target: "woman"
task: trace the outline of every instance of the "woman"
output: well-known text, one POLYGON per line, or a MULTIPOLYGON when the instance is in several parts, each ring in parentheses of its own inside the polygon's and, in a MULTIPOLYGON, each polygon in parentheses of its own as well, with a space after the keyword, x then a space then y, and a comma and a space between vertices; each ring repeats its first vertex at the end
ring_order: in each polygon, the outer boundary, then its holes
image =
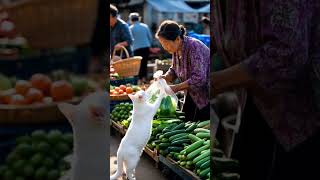
POLYGON ((216 0, 214 4, 215 9, 213 15, 215 22, 213 29, 217 48, 225 63, 229 67, 221 71, 213 72, 211 78, 212 90, 213 95, 232 89, 238 89, 239 99, 244 110, 239 132, 235 145, 233 157, 240 159, 241 179, 257 179, 261 180, 268 179, 319 179, 317 167, 312 164, 320 161, 320 153, 319 114, 316 110, 313 96, 311 79, 309 75, 311 71, 311 61, 319 61, 319 49, 320 33, 318 20, 320 16, 319 2, 313 1, 289 1, 264 0, 258 1, 252 0, 240 1, 228 0, 224 1, 216 0))
POLYGON ((163 77, 168 82, 174 82, 178 78, 181 83, 170 86, 173 92, 185 91, 186 93, 185 103, 183 109, 186 115, 186 120, 189 121, 206 120, 210 119, 209 95, 208 91, 209 83, 210 57, 210 51, 208 47, 199 40, 185 36, 186 32, 185 28, 181 25, 177 24, 176 22, 167 20, 167 21, 162 22, 156 34, 156 37, 160 42, 164 49, 173 55, 173 64, 163 77))

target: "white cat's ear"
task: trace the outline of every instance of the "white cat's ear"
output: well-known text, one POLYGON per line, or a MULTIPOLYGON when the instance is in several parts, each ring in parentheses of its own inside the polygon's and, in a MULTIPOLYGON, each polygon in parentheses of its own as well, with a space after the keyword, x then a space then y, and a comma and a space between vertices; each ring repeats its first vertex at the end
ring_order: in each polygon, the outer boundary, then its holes
POLYGON ((70 104, 66 103, 62 103, 58 104, 58 107, 61 112, 62 112, 72 125, 73 125, 75 110, 76 110, 75 105, 70 104))

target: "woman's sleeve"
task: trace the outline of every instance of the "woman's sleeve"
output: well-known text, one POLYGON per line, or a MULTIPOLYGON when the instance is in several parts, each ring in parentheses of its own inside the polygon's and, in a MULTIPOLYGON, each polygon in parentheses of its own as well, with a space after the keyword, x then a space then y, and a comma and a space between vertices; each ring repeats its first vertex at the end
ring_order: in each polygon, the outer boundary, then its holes
POLYGON ((307 23, 308 19, 306 13, 304 5, 298 5, 291 3, 284 4, 284 3, 273 2, 273 8, 271 8, 267 23, 263 28, 264 32, 263 37, 268 38, 263 46, 259 48, 256 52, 250 56, 242 63, 254 80, 263 88, 267 91, 274 93, 283 92, 293 88, 294 82, 304 75, 302 73, 306 67, 308 58, 308 27, 307 23))
POLYGON ((187 81, 190 88, 203 88, 204 86, 208 86, 209 80, 209 76, 210 60, 210 52, 205 45, 199 43, 195 43, 190 46, 190 52, 189 56, 192 69, 190 78, 187 81))

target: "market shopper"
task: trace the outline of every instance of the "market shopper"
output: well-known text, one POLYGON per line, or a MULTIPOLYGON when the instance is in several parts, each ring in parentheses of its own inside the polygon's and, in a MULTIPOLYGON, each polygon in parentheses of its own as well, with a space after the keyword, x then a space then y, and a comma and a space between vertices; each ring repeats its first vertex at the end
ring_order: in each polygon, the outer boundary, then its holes
POLYGON ((153 39, 149 28, 148 25, 145 24, 141 22, 141 18, 138 13, 134 12, 136 13, 132 13, 128 16, 132 24, 130 27, 130 29, 132 33, 134 41, 133 42, 133 47, 134 55, 137 56, 141 56, 142 58, 139 75, 139 78, 141 82, 145 82, 146 81, 147 71, 147 65, 149 57, 151 44, 153 39))
POLYGON ((210 19, 207 17, 202 17, 201 22, 203 25, 203 34, 210 35, 210 19))
POLYGON ((134 56, 133 55, 132 46, 133 38, 131 32, 127 23, 118 17, 118 9, 114 6, 110 4, 110 42, 111 54, 115 48, 116 50, 120 49, 122 45, 123 46, 127 49, 130 57, 134 56))
POLYGON ((174 82, 178 78, 181 82, 170 86, 174 93, 181 91, 185 91, 186 93, 185 101, 183 109, 186 115, 186 120, 190 120, 194 121, 201 120, 207 120, 210 118, 209 95, 209 81, 210 59, 210 51, 208 47, 199 40, 186 36, 186 28, 173 21, 167 20, 162 22, 156 34, 156 36, 165 50, 172 54, 173 64, 163 77, 168 82, 174 82))
POLYGON ((320 136, 319 132, 320 118, 315 106, 316 102, 313 96, 312 83, 310 75, 313 70, 312 62, 319 64, 320 40, 319 22, 320 14, 320 3, 315 1, 271 1, 267 0, 255 1, 251 0, 245 1, 224 1, 216 0, 214 4, 213 17, 215 21, 213 28, 217 48, 228 68, 217 72, 213 72, 211 76, 211 87, 213 95, 233 89, 237 89, 240 102, 244 110, 239 132, 235 142, 233 157, 240 160, 241 179, 277 180, 312 179, 320 179, 317 165, 320 159, 320 136))

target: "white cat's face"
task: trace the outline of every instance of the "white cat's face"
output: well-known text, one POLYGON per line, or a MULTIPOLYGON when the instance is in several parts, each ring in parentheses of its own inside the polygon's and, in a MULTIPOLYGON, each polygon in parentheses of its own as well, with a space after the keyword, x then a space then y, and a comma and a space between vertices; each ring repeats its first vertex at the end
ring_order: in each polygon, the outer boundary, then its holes
POLYGON ((138 103, 142 103, 147 101, 147 96, 148 96, 146 92, 142 90, 139 91, 134 94, 135 95, 129 94, 128 93, 129 98, 133 101, 131 102, 138 103))

